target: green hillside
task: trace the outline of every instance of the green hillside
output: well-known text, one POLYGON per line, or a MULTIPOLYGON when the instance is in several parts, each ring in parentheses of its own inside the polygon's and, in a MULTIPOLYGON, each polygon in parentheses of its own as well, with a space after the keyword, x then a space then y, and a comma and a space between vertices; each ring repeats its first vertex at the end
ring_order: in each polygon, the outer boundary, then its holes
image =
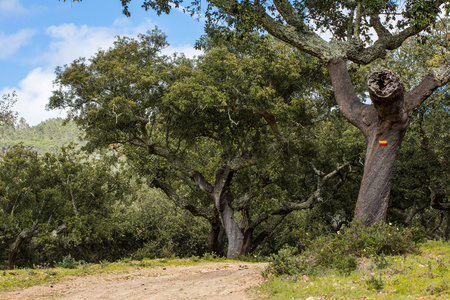
POLYGON ((4 126, 0 128, 0 148, 3 153, 16 144, 21 143, 25 146, 36 150, 38 153, 43 154, 47 152, 53 153, 57 152, 59 148, 72 142, 75 143, 79 143, 79 138, 80 132, 75 123, 71 122, 64 123, 63 118, 57 118, 53 119, 49 119, 35 126, 29 126, 23 118, 14 126, 4 126))

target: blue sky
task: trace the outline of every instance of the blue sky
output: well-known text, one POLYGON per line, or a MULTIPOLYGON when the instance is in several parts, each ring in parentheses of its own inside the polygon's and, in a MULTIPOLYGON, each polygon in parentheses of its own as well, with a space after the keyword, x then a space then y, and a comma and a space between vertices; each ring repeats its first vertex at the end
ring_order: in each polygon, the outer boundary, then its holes
POLYGON ((45 107, 53 89, 54 71, 55 67, 70 63, 78 57, 91 57, 100 49, 110 48, 117 35, 132 37, 158 26, 168 36, 168 40, 171 45, 167 52, 181 52, 191 57, 200 53, 193 49, 194 43, 203 33, 203 23, 188 15, 174 9, 171 14, 158 16, 152 11, 146 11, 140 7, 141 0, 134 0, 130 6, 131 18, 123 16, 120 0, 85 0, 80 3, 72 3, 55 0, 0 0, 0 95, 16 91, 18 96, 17 102, 13 109, 31 125, 35 125, 49 118, 65 116, 64 112, 56 111, 46 111, 45 107))

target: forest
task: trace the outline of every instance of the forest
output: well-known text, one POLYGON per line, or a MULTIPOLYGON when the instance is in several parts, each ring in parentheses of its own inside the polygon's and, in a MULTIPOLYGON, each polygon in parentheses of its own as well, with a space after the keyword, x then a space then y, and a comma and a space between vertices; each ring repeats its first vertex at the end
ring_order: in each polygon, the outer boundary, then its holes
MULTIPOLYGON (((448 28, 448 19, 438 18, 441 1, 412 1, 406 10, 404 22, 394 36, 382 23, 377 13, 391 15, 396 9, 391 1, 361 1, 349 7, 352 17, 350 21, 340 14, 325 15, 326 6, 317 7, 307 1, 294 8, 315 18, 317 26, 332 30, 339 45, 319 40, 304 24, 306 16, 291 12, 294 7, 277 0, 272 8, 256 2, 210 1, 220 9, 207 15, 210 22, 197 46, 204 54, 189 59, 182 54, 164 55, 161 51, 168 46, 165 34, 156 27, 134 38, 118 36, 112 47, 58 68, 55 72, 55 88, 48 104, 49 109, 68 109, 68 119, 51 119, 31 128, 24 119, 16 121, 12 105, 16 95, 4 95, 0 109, 1 124, 0 199, 0 268, 54 266, 70 257, 77 261, 98 262, 125 259, 216 256, 230 258, 253 257, 274 262, 273 273, 290 271, 276 269, 277 260, 332 245, 337 248, 315 260, 316 266, 328 264, 345 272, 356 268, 355 257, 363 256, 362 249, 374 255, 405 253, 415 243, 425 240, 448 240, 450 236, 450 96, 446 85, 450 78, 448 55, 449 40, 442 35, 448 28), (368 39, 368 28, 373 28, 380 39, 375 42, 368 39), (214 20, 226 18, 227 26, 214 26, 214 20), (338 247, 349 260, 336 260, 338 247), (426 16, 418 13, 418 4, 430 13, 426 16), (279 11, 274 18, 267 13, 270 9, 279 11)), ((170 13, 169 3, 145 1, 144 8, 170 13)), ((296 268, 312 268, 299 261, 296 268)), ((126 14, 128 1, 122 1, 126 14)))
MULTIPOLYGON (((49 103, 55 107, 66 105, 73 108, 73 120, 51 119, 31 128, 24 119, 1 127, 1 241, 3 267, 53 265, 68 256, 87 262, 112 261, 124 258, 188 257, 209 254, 231 257, 235 254, 267 257, 288 245, 301 252, 315 238, 337 233, 351 226, 354 216, 355 202, 364 166, 365 144, 363 136, 343 118, 336 107, 331 85, 323 66, 310 57, 267 36, 249 35, 245 43, 240 40, 225 44, 208 39, 203 40, 205 55, 191 60, 181 55, 167 57, 159 53, 166 46, 164 33, 156 29, 135 39, 123 37, 117 39, 114 47, 87 60, 81 59, 57 71, 58 82, 73 87, 70 92, 55 91, 49 103), (228 209, 243 241, 225 231, 222 219, 228 209), (226 208, 222 212, 212 196, 220 186, 227 198, 226 208), (148 94, 150 87, 162 81, 166 83, 148 94)), ((391 195, 386 222, 408 229, 414 228, 428 239, 450 239, 449 190, 449 96, 444 90, 432 96, 413 116, 395 166, 391 195)), ((423 62, 437 62, 445 48, 431 47, 433 35, 427 43, 412 39, 386 59, 378 61, 380 69, 387 66, 401 74, 407 88, 429 69, 423 62), (405 64, 418 65, 407 72, 402 68, 405 64)), ((363 82, 370 69, 353 65, 349 67, 354 82, 363 82)), ((364 98, 364 87, 362 83, 355 90, 364 98)))

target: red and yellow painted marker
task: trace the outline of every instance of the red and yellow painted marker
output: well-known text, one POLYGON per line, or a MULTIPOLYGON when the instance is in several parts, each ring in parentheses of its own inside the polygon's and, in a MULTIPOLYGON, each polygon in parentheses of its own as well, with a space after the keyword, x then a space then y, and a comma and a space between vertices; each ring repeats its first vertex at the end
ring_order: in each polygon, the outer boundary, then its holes
POLYGON ((380 139, 379 143, 379 147, 383 147, 388 145, 387 142, 387 140, 383 140, 382 142, 380 139))

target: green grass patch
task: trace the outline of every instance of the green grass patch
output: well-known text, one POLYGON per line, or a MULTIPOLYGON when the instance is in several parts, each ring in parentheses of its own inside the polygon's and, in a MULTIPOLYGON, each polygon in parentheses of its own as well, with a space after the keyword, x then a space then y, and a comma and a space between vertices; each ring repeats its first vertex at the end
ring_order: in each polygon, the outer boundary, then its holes
POLYGON ((345 275, 338 270, 330 269, 316 276, 309 276, 298 274, 291 276, 273 276, 268 278, 267 282, 257 289, 262 295, 266 295, 265 299, 305 299, 309 297, 314 297, 322 299, 450 299, 450 244, 442 241, 430 241, 419 246, 420 254, 406 254, 394 256, 386 256, 382 260, 378 257, 359 259, 357 269, 345 275))

